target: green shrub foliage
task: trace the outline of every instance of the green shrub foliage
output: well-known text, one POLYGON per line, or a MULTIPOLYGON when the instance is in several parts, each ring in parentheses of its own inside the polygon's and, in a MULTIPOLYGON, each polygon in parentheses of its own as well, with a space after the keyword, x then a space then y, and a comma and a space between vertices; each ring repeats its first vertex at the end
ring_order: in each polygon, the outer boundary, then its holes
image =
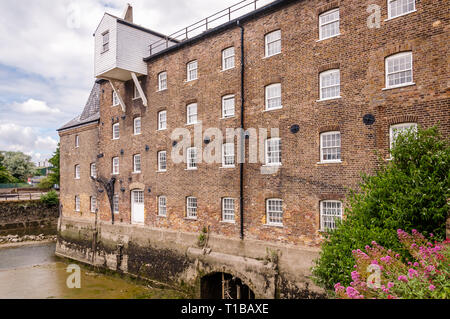
POLYGON ((447 200, 450 196, 450 149, 448 139, 443 139, 437 127, 426 129, 410 130, 398 136, 391 152, 392 158, 387 164, 382 165, 374 176, 362 176, 362 182, 358 191, 352 191, 347 198, 349 204, 344 221, 337 228, 326 233, 320 256, 313 268, 314 278, 318 284, 328 289, 333 289, 333 285, 337 282, 348 286, 352 280, 350 276, 355 261, 352 255, 353 250, 364 247, 374 241, 385 247, 396 251, 405 256, 409 256, 409 252, 404 250, 397 237, 397 229, 403 229, 410 233, 413 228, 424 234, 433 233, 437 240, 443 240, 445 236, 445 225, 449 209, 449 204, 447 200))
POLYGON ((49 207, 53 206, 57 206, 59 203, 59 198, 58 193, 53 190, 51 190, 51 191, 45 194, 41 195, 41 199, 40 197, 41 202, 48 206, 49 207))

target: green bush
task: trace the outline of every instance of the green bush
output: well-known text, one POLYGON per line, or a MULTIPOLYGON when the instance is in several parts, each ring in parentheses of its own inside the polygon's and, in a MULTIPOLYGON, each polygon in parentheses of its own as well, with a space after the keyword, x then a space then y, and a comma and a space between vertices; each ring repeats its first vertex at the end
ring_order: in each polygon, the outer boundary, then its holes
POLYGON ((346 218, 335 230, 329 231, 323 244, 321 253, 313 268, 314 279, 320 285, 327 289, 332 289, 336 281, 348 286, 351 281, 350 274, 355 262, 352 254, 353 250, 364 247, 374 241, 385 247, 396 251, 404 256, 408 256, 408 252, 404 250, 397 237, 397 229, 403 229, 409 232, 415 229, 423 233, 433 233, 437 240, 443 240, 445 236, 445 224, 448 214, 449 206, 447 200, 450 196, 450 149, 448 140, 443 140, 437 129, 435 127, 425 130, 418 128, 417 132, 411 130, 398 136, 392 151, 392 160, 381 168, 374 176, 363 176, 363 181, 358 192, 351 192, 348 198, 349 207, 346 211, 346 218))
POLYGON ((45 194, 41 195, 40 199, 42 203, 49 207, 56 206, 59 204, 59 198, 58 193, 53 190, 51 190, 51 191, 45 194))

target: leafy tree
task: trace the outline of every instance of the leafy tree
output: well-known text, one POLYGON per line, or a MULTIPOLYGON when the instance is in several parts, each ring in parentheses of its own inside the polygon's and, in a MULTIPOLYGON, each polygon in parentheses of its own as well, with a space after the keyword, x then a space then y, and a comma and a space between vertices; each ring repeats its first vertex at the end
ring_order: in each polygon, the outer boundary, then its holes
POLYGON ((3 166, 4 156, 1 151, 0 154, 0 183, 11 183, 15 182, 15 179, 6 168, 7 167, 3 166))
POLYGON ((53 156, 49 161, 52 165, 51 173, 39 183, 38 187, 46 189, 51 188, 56 184, 60 185, 60 148, 58 143, 58 146, 53 156))
POLYGON ((347 285, 352 281, 350 275, 355 262, 351 251, 363 247, 374 241, 387 248, 408 256, 408 252, 404 250, 397 237, 397 229, 403 229, 409 232, 415 229, 423 233, 433 233, 437 240, 443 240, 445 236, 445 225, 449 210, 450 186, 450 147, 448 139, 443 139, 437 129, 433 127, 425 130, 418 128, 417 132, 412 130, 398 136, 391 152, 392 160, 378 170, 374 176, 364 176, 359 192, 351 192, 348 200, 350 205, 346 212, 346 218, 335 230, 331 230, 325 235, 326 239, 323 244, 321 253, 313 268, 313 274, 317 283, 328 289, 332 289, 333 285, 338 282, 347 285))
POLYGON ((15 178, 21 181, 25 181, 30 176, 34 175, 35 171, 35 164, 31 161, 31 157, 21 152, 4 152, 4 159, 3 164, 6 168, 12 175, 15 178))

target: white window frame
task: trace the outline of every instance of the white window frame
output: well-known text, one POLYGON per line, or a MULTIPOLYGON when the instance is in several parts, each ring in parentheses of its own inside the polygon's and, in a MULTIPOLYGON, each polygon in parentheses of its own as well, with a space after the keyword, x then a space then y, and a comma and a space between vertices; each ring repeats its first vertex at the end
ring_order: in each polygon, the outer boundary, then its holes
POLYGON ((191 219, 197 219, 198 217, 198 202, 196 197, 193 197, 191 196, 186 198, 186 218, 191 219), (195 202, 195 207, 194 205, 195 202))
MULTIPOLYGON (((333 221, 334 227, 329 228, 325 227, 325 217, 333 217, 333 216, 337 217, 341 220, 342 220, 343 212, 343 206, 341 201, 335 200, 322 200, 320 203, 320 230, 322 231, 326 231, 330 229, 335 229, 335 217, 333 221), (327 214, 326 216, 324 205, 326 203, 336 203, 336 213, 335 215, 327 214)), ((332 208, 326 208, 329 209, 334 209, 332 208)))
POLYGON ((332 38, 340 35, 340 13, 339 8, 335 8, 322 13, 319 16, 319 41, 332 38), (327 26, 328 25, 336 23, 337 21, 337 33, 330 36, 324 37, 323 34, 323 27, 327 26), (333 13, 338 12, 338 18, 331 21, 328 21, 324 23, 320 20, 324 17, 331 14, 335 14, 333 13))
POLYGON ((95 213, 97 208, 97 201, 96 196, 91 196, 90 199, 90 209, 91 213, 95 213))
POLYGON ((399 133, 395 134, 394 130, 400 130, 400 133, 403 133, 402 132, 411 128, 415 128, 412 130, 417 131, 417 123, 411 122, 403 122, 405 123, 400 123, 393 125, 390 126, 389 131, 390 150, 392 150, 395 140, 396 137, 399 133))
POLYGON ((222 118, 230 118, 235 116, 235 95, 227 95, 222 97, 222 118), (232 108, 226 104, 227 101, 231 101, 232 99, 232 108))
POLYGON ((191 125, 199 123, 198 122, 198 104, 196 103, 192 103, 188 105, 187 105, 186 109, 187 119, 187 125, 191 125), (195 121, 191 121, 190 118, 194 116, 195 114, 195 121), (195 106, 195 112, 192 111, 192 107, 193 109, 195 106))
POLYGON ((159 151, 158 154, 158 171, 161 172, 166 172, 167 170, 167 152, 165 151, 159 151), (164 156, 164 161, 162 158, 163 154, 164 156), (163 166, 164 163, 164 168, 163 166))
POLYGON ((75 166, 75 179, 79 180, 81 177, 80 166, 81 165, 77 164, 75 166))
POLYGON ((413 63, 413 60, 412 51, 406 51, 408 52, 403 52, 391 55, 385 58, 385 89, 390 89, 402 87, 412 85, 414 84, 413 63), (390 73, 388 71, 388 65, 390 60, 401 58, 406 56, 410 56, 411 69, 405 69, 401 71, 398 71, 390 73), (389 77, 390 75, 404 72, 408 71, 412 72, 411 73, 411 80, 412 81, 403 83, 396 85, 389 85, 389 77))
POLYGON ((274 84, 267 85, 265 88, 265 110, 268 111, 280 109, 283 107, 282 104, 282 90, 281 83, 272 83, 274 84), (279 95, 269 97, 269 93, 271 88, 276 88, 278 87, 279 89, 279 95), (279 105, 271 107, 269 107, 270 101, 275 99, 279 99, 280 103, 279 105))
POLYGON ((165 71, 158 73, 158 91, 162 91, 167 90, 168 86, 167 85, 167 72, 165 71))
POLYGON ((319 74, 319 80, 320 84, 319 87, 320 101, 328 100, 337 99, 341 98, 341 92, 340 69, 333 69, 325 71, 324 71, 319 74), (324 83, 324 79, 326 76, 330 76, 336 73, 340 76, 338 76, 339 81, 337 84, 335 83, 331 84, 333 85, 324 86, 323 81, 324 83), (324 97, 323 93, 323 89, 334 88, 338 87, 339 90, 339 94, 334 96, 328 97, 324 97))
POLYGON ((91 163, 90 166, 90 176, 94 178, 98 177, 97 176, 97 174, 96 163, 91 163))
POLYGON ((235 156, 234 143, 224 143, 222 146, 222 167, 227 168, 234 168, 235 166, 235 156), (225 160, 228 158, 232 158, 233 160, 233 164, 226 164, 227 161, 225 160), (226 150, 231 151, 229 155, 226 150))
POLYGON ((76 212, 80 212, 81 210, 81 200, 79 195, 75 195, 75 210, 76 212))
POLYGON ((167 128, 167 111, 165 110, 158 112, 158 130, 166 130, 167 128), (162 116, 164 116, 164 120, 163 121, 162 116))
POLYGON ((222 50, 222 71, 227 71, 225 70, 233 69, 235 66, 235 48, 232 46, 222 50), (228 63, 228 68, 227 66, 228 63))
POLYGON ((341 151, 342 149, 342 142, 341 135, 340 131, 330 131, 328 132, 324 132, 320 134, 320 163, 341 163, 341 159, 342 155, 341 151), (328 136, 331 135, 339 135, 339 145, 329 146, 324 146, 324 137, 328 136), (337 155, 338 154, 339 154, 338 159, 324 160, 323 157, 325 148, 326 149, 338 149, 337 155))
POLYGON ((75 138, 75 148, 79 148, 79 135, 76 135, 75 138))
POLYGON ((142 170, 141 163, 141 154, 137 154, 133 155, 133 173, 141 173, 141 168, 142 170))
POLYGON ((226 198, 222 198, 222 221, 224 222, 231 223, 235 223, 235 202, 236 202, 234 198, 224 197, 226 198), (232 208, 230 208, 230 205, 232 205, 232 208))
MULTIPOLYGON (((136 100, 141 98, 139 91, 136 85, 136 84, 133 83, 133 89, 134 87, 133 94, 133 100, 136 100)), ((139 82, 141 85, 140 81, 139 82)))
POLYGON ((114 90, 112 93, 112 106, 117 106, 121 103, 120 102, 118 95, 114 90))
POLYGON ((103 32, 102 35, 102 49, 101 53, 105 53, 105 52, 109 51, 110 35, 110 33, 108 29, 107 31, 103 32))
POLYGON ((187 82, 195 80, 199 79, 198 78, 198 61, 196 60, 194 60, 187 63, 187 82))
POLYGON ((116 123, 112 125, 112 138, 113 140, 117 140, 120 139, 120 123, 116 123))
POLYGON ((134 135, 140 135, 141 133, 142 125, 142 118, 140 117, 135 117, 133 123, 133 127, 134 135), (137 124, 138 123, 140 124, 137 124))
POLYGON ((404 12, 400 14, 398 14, 394 16, 392 14, 391 4, 394 2, 399 2, 399 1, 403 3, 403 2, 407 2, 411 1, 411 0, 387 0, 388 16, 388 20, 403 16, 411 13, 416 11, 416 7, 415 0, 412 0, 412 3, 413 1, 413 9, 409 11, 404 12))
POLYGON ((119 157, 116 157, 112 158, 112 174, 114 175, 118 175, 120 170, 120 162, 119 157))
POLYGON ((279 198, 270 198, 266 200, 266 224, 272 226, 283 226, 283 214, 284 216, 283 207, 283 200, 279 198), (271 209, 271 202, 279 202, 279 204, 280 210, 275 210, 271 209), (272 219, 281 219, 281 223, 280 221, 272 221, 272 219), (273 214, 278 215, 282 215, 280 216, 273 216, 273 214))
POLYGON ((119 212, 119 195, 117 194, 116 193, 113 197, 113 212, 114 214, 118 214, 119 212))
POLYGON ((167 197, 165 196, 158 196, 158 216, 165 217, 167 217, 167 197))
POLYGON ((281 138, 270 138, 265 140, 265 166, 281 166, 282 164, 282 159, 281 138), (279 150, 277 151, 272 151, 279 153, 279 157, 280 161, 279 162, 275 162, 269 163, 269 158, 271 158, 270 154, 269 153, 269 143, 276 142, 274 141, 278 141, 279 150))
POLYGON ((197 148, 195 147, 190 147, 188 148, 187 149, 186 156, 187 156, 186 160, 187 164, 187 170, 196 170, 197 168, 197 148), (191 156, 191 152, 194 151, 195 155, 194 157, 191 156), (194 159, 194 161, 191 160, 194 159))
POLYGON ((281 53, 282 51, 282 42, 281 44, 282 38, 281 33, 281 29, 278 29, 266 34, 265 37, 265 57, 267 58, 281 53), (279 42, 279 51, 269 54, 269 46, 272 44, 276 44, 274 43, 279 42), (277 33, 279 33, 279 37, 275 39, 269 40, 269 38, 272 34, 273 35, 277 33))

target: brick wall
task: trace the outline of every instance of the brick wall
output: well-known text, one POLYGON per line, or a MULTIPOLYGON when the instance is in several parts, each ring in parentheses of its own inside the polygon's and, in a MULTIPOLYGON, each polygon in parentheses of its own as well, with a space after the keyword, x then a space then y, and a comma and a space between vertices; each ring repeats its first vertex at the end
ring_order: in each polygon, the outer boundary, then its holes
MULTIPOLYGON (((244 165, 244 194, 245 236, 249 238, 309 245, 317 245, 321 238, 319 201, 327 199, 344 200, 348 189, 357 187, 362 172, 373 172, 378 165, 376 150, 386 159, 389 155, 389 125, 413 121, 422 126, 438 125, 447 137, 450 131, 450 119, 448 91, 448 67, 446 58, 448 31, 448 18, 443 2, 416 0, 416 12, 387 21, 386 1, 318 1, 298 1, 243 23, 245 30, 245 128, 279 128, 282 142, 282 166, 275 174, 260 175, 261 163, 244 165), (385 57, 402 51, 412 51, 415 85, 385 91, 385 57), (340 130, 342 143, 342 164, 320 164, 319 138, 321 131, 340 130), (341 79, 341 99, 319 101, 319 72, 339 67, 341 79), (340 10, 340 36, 318 42, 318 14, 338 6, 340 10), (265 208, 268 197, 283 199, 283 227, 265 226, 265 208), (282 83, 282 109, 264 112, 264 87, 273 83, 282 83), (264 34, 278 29, 282 32, 282 53, 268 58, 264 58, 264 34), (381 6, 381 28, 369 29, 365 23, 369 15, 365 10, 370 3, 381 6), (363 116, 370 113, 375 116, 376 122, 371 126, 363 124, 363 116), (301 128, 297 134, 290 133, 290 127, 296 123, 301 128)), ((193 136, 193 126, 186 126, 186 104, 198 102, 198 117, 204 128, 217 127, 224 132, 227 127, 238 128, 240 123, 240 28, 234 27, 151 60, 148 64, 148 76, 141 79, 150 105, 146 109, 140 100, 132 100, 133 85, 130 81, 119 87, 128 109, 124 114, 119 106, 113 108, 110 83, 102 84, 101 115, 99 127, 99 153, 105 154, 98 162, 99 175, 111 178, 111 157, 120 157, 120 173, 116 186, 120 204, 118 221, 130 223, 130 191, 141 188, 145 195, 145 224, 151 226, 198 233, 203 226, 209 226, 212 232, 235 238, 239 236, 239 166, 229 169, 220 168, 221 164, 200 163, 196 171, 187 171, 185 163, 175 164, 171 161, 172 131, 176 128, 188 128, 193 136), (235 198, 236 224, 221 222, 221 200, 224 196, 235 198), (228 94, 235 94, 235 118, 221 119, 221 97, 228 94), (221 50, 235 46, 235 69, 221 71, 221 50), (186 220, 186 199, 190 195, 198 198, 198 220, 186 220), (198 80, 186 82, 186 62, 198 59, 198 80), (157 173, 157 151, 166 150, 168 155, 167 173, 157 173), (167 217, 157 217, 157 198, 160 194, 167 197, 167 217), (167 131, 157 131, 157 113, 167 109, 167 131), (166 70, 168 77, 168 89, 158 93, 157 74, 166 70), (134 154, 141 154, 142 174, 132 174, 132 159, 134 154), (142 117, 142 134, 133 136, 133 118, 142 117), (112 140, 112 125, 115 121, 120 123, 120 140, 112 140)), ((66 149, 71 137, 61 137, 61 155, 68 170, 62 174, 62 192, 69 203, 75 191, 95 191, 88 180, 77 184, 72 180, 73 150, 66 149)), ((105 194, 99 195, 102 220, 110 220, 109 202, 105 194)), ((90 151, 78 158, 86 168, 94 153, 90 151)), ((89 134, 91 147, 97 143, 93 129, 89 134)))
POLYGON ((96 215, 91 213, 90 200, 91 196, 99 196, 96 185, 90 180, 90 164, 97 162, 98 146, 98 124, 95 123, 65 131, 60 132, 60 202, 63 207, 62 212, 64 216, 71 217, 78 217, 86 219, 91 219, 96 215), (75 212, 75 195, 80 196, 80 212, 75 212), (75 179, 75 165, 80 165, 80 179, 75 179), (75 147, 75 136, 79 135, 79 147, 75 147))

